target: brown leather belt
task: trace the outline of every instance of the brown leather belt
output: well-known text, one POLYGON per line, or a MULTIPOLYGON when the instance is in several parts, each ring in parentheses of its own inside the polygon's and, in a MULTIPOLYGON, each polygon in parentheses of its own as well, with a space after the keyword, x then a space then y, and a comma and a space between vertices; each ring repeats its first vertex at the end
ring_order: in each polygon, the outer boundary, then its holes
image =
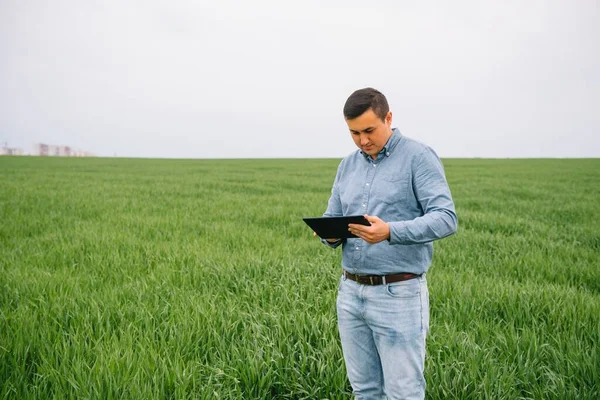
POLYGON ((349 279, 361 284, 370 285, 378 285, 404 281, 420 277, 421 275, 410 273, 402 273, 386 275, 356 275, 343 270, 343 274, 345 278, 349 279))

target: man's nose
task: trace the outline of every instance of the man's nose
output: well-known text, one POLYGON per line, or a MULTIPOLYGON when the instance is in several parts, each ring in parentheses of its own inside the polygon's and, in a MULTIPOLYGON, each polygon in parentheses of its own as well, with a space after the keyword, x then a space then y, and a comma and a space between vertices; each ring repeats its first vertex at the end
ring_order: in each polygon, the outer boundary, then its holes
POLYGON ((367 136, 363 134, 363 135, 360 136, 360 141, 361 145, 365 145, 368 144, 369 141, 367 136))

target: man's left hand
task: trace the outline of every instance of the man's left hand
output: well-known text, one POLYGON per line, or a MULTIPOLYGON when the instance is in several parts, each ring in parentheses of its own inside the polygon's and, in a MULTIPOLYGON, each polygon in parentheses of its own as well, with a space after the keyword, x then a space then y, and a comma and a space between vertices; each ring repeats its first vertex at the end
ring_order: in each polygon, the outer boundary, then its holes
POLYGON ((376 216, 365 215, 365 218, 372 224, 368 226, 357 224, 349 224, 348 226, 351 233, 371 244, 379 243, 390 238, 390 229, 388 224, 376 216))

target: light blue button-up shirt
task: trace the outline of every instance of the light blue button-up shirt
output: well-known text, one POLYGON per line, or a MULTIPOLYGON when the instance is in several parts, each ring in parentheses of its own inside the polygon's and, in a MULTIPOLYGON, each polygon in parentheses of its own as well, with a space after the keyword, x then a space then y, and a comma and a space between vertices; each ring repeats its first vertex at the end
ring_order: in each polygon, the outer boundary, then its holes
POLYGON ((457 228, 457 218, 454 205, 440 159, 430 147, 403 136, 396 128, 375 160, 359 150, 344 158, 338 168, 325 216, 362 215, 366 214, 379 217, 390 225, 390 240, 371 245, 360 238, 349 238, 332 244, 322 241, 332 247, 342 246, 342 267, 350 273, 384 275, 403 272, 421 274, 427 271, 431 263, 433 252, 433 241, 453 234, 457 228))

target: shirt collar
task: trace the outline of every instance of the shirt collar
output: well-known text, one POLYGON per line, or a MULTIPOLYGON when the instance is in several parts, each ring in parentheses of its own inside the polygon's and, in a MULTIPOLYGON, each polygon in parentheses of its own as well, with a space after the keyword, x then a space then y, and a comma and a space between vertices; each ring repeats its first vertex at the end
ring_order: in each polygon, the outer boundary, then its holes
POLYGON ((379 160, 384 158, 382 157, 389 157, 398 143, 400 142, 402 136, 400 132, 397 128, 392 128, 392 134, 388 139, 388 140, 382 149, 378 154, 376 160, 374 160, 367 154, 360 150, 360 153, 369 161, 374 161, 379 160))

